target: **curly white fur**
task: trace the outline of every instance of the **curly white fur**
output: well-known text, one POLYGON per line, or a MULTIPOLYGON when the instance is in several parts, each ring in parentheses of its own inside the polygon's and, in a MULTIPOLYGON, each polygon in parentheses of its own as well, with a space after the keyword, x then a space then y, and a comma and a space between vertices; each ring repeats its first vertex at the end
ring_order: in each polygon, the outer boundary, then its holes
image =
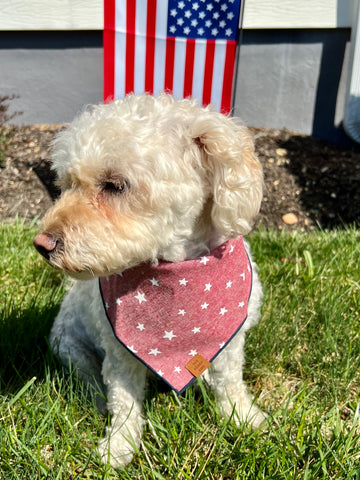
MULTIPOLYGON (((198 106, 191 100, 178 101, 166 94, 156 98, 148 95, 131 95, 107 105, 95 106, 81 114, 66 130, 60 133, 53 143, 53 164, 63 194, 43 219, 43 232, 34 239, 35 245, 53 267, 59 268, 79 279, 66 296, 51 331, 50 344, 66 365, 71 361, 83 379, 98 392, 103 384, 106 391, 106 407, 112 415, 112 422, 99 446, 100 455, 105 462, 109 456, 112 466, 125 465, 131 460, 135 448, 139 446, 143 422, 142 411, 147 369, 117 342, 104 312, 96 278, 129 268, 145 261, 179 261, 195 258, 211 250, 229 238, 248 233, 259 209, 262 195, 262 173, 248 130, 237 120, 198 106)), ((204 375, 215 391, 224 413, 228 415, 235 409, 237 421, 246 420, 257 426, 265 417, 252 402, 242 378, 243 349, 246 330, 257 322, 263 292, 253 263, 254 278, 247 321, 241 330, 214 362, 204 375)), ((100 394, 98 400, 101 407, 102 399, 100 394)))

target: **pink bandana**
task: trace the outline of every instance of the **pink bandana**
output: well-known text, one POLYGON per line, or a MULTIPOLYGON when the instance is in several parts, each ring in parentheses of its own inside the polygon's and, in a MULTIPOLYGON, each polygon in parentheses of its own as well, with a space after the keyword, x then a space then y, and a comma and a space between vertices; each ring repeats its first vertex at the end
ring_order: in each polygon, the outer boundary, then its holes
POLYGON ((100 288, 106 312, 116 337, 127 349, 164 380, 177 392, 181 393, 204 371, 238 331, 246 319, 248 302, 251 293, 252 275, 250 262, 244 247, 243 239, 241 237, 225 243, 201 258, 177 263, 160 262, 157 266, 150 264, 143 264, 120 273, 100 279, 100 288))

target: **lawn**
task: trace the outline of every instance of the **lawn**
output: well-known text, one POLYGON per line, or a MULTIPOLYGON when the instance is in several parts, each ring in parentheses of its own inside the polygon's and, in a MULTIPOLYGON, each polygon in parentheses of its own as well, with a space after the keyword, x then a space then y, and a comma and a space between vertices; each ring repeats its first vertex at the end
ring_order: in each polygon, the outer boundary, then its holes
POLYGON ((147 421, 141 447, 128 467, 117 472, 110 467, 100 464, 94 450, 97 440, 103 433, 108 419, 98 413, 74 374, 65 373, 48 349, 47 335, 69 280, 46 266, 31 245, 36 226, 17 222, 0 224, 0 309, 0 479, 167 479, 360 479, 360 318, 359 314, 360 284, 359 280, 360 230, 355 228, 307 234, 269 231, 261 228, 249 237, 259 267, 265 293, 261 322, 248 335, 245 377, 261 408, 270 415, 266 428, 254 431, 244 424, 239 430, 231 420, 221 418, 211 393, 202 382, 198 393, 191 386, 182 397, 152 386, 147 395, 145 405, 147 421))

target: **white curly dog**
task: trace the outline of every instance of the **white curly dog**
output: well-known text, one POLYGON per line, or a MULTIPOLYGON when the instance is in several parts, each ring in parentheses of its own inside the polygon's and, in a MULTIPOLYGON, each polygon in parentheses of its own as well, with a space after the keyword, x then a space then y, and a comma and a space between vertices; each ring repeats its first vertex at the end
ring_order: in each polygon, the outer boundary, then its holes
MULTIPOLYGON (((261 167, 248 131, 238 120, 199 106, 192 100, 176 100, 170 95, 163 94, 158 97, 147 95, 131 95, 109 104, 90 107, 54 139, 52 158, 62 195, 45 215, 41 232, 34 238, 34 245, 51 266, 64 271, 78 280, 65 297, 50 334, 50 346, 67 367, 70 361, 81 378, 97 391, 103 386, 106 397, 106 407, 111 415, 111 423, 98 447, 102 460, 116 466, 129 464, 140 443, 143 424, 142 407, 149 368, 116 338, 113 325, 109 321, 99 287, 99 280, 142 265, 179 264, 204 257, 220 246, 249 232, 260 207, 263 183, 261 167)), ((257 427, 266 417, 254 404, 243 381, 244 344, 245 332, 258 321, 263 291, 254 265, 248 252, 252 268, 252 285, 246 321, 202 375, 214 391, 224 415, 234 414, 236 421, 247 421, 257 427)), ((180 330, 185 315, 179 315, 176 320, 180 330)), ((176 336, 173 329, 163 337, 169 340, 176 336)))

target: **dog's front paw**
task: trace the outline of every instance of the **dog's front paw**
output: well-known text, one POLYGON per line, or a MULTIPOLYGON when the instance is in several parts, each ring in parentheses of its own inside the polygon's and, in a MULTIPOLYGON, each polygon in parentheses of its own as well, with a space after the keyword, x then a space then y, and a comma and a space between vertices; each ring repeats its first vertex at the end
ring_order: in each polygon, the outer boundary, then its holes
POLYGON ((109 463, 113 468, 117 468, 128 465, 131 461, 134 454, 134 450, 130 443, 126 439, 119 435, 114 437, 114 435, 110 437, 106 437, 99 441, 97 449, 98 454, 100 455, 101 461, 105 464, 109 463))
POLYGON ((257 407, 250 397, 246 396, 241 396, 236 399, 227 399, 221 402, 221 406, 224 414, 227 416, 233 415, 233 417, 237 426, 240 426, 241 423, 246 423, 250 425, 254 428, 258 428, 264 423, 268 416, 257 407))
POLYGON ((242 409, 235 409, 235 421, 239 427, 240 422, 246 422, 254 428, 258 428, 264 425, 265 421, 269 417, 265 413, 260 410, 253 402, 250 407, 251 408, 246 409, 240 408, 242 409))

